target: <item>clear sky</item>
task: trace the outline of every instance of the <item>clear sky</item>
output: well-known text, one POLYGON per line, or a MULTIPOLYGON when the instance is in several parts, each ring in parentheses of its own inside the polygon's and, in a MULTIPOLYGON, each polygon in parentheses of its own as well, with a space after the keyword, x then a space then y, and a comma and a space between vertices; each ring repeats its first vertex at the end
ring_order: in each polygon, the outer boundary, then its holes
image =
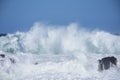
POLYGON ((17 31, 25 31, 29 30, 32 25, 36 22, 41 21, 39 22, 47 23, 55 25, 65 25, 75 22, 81 25, 86 28, 91 29, 95 29, 95 28, 104 30, 109 32, 116 33, 120 33, 120 0, 0 0, 0 33, 13 33, 17 31))

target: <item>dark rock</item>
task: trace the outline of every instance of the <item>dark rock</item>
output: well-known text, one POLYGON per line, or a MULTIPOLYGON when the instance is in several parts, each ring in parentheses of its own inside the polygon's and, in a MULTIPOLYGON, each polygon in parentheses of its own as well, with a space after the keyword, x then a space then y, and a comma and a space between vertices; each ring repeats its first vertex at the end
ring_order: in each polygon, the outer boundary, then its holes
POLYGON ((0 58, 2 58, 3 60, 2 61, 6 60, 7 59, 8 61, 9 59, 12 64, 16 63, 15 59, 10 57, 6 58, 5 56, 7 55, 3 54, 0 54, 0 58), (4 58, 5 59, 3 59, 3 58, 4 58))
POLYGON ((109 57, 105 57, 101 59, 98 60, 99 63, 98 70, 101 71, 109 69, 109 68, 113 66, 110 65, 114 65, 117 66, 117 58, 116 58, 113 56, 109 57))
POLYGON ((6 34, 0 34, 0 37, 8 35, 6 34))
POLYGON ((4 58, 5 58, 5 54, 0 54, 1 57, 4 58))
POLYGON ((13 64, 17 62, 12 58, 9 58, 12 64, 13 62, 13 64))

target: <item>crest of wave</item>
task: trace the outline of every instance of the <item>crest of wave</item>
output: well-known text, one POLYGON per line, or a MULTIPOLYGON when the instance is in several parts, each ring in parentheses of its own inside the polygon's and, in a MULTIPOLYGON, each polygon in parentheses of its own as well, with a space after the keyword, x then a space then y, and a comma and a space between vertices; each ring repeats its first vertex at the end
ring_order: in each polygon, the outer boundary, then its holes
POLYGON ((111 34, 107 32, 96 30, 91 31, 80 28, 77 24, 73 23, 67 26, 59 26, 47 25, 39 23, 35 23, 31 29, 27 32, 17 32, 14 34, 10 34, 6 37, 4 37, 0 38, 0 50, 6 52, 15 53, 20 52, 29 53, 46 54, 59 54, 66 53, 70 52, 77 51, 85 53, 105 53, 103 54, 113 53, 118 54, 120 51, 119 46, 120 48, 120 36, 116 36, 111 34))

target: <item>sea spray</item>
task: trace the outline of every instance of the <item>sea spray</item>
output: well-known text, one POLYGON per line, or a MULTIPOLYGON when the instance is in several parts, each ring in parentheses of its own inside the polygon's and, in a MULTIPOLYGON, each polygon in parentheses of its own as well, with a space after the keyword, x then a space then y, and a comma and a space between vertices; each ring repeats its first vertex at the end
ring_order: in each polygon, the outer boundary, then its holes
MULTIPOLYGON (((120 55, 120 36, 117 36, 112 34, 108 32, 97 30, 90 31, 80 27, 80 26, 74 23, 70 24, 66 26, 57 26, 47 25, 39 23, 35 23, 31 29, 29 31, 25 32, 17 32, 13 34, 8 34, 7 36, 1 37, 0 38, 0 54, 5 54, 6 56, 14 58, 16 60, 16 64, 9 64, 9 67, 5 68, 7 67, 2 66, 2 68, 0 68, 0 76, 2 80, 54 80, 106 80, 111 79, 118 80, 120 75, 120 70, 116 71, 116 69, 111 69, 102 73, 98 72, 98 62, 97 60, 103 57, 108 56, 113 56, 117 57, 119 63, 120 55)), ((118 68, 119 70, 119 65, 118 68)))

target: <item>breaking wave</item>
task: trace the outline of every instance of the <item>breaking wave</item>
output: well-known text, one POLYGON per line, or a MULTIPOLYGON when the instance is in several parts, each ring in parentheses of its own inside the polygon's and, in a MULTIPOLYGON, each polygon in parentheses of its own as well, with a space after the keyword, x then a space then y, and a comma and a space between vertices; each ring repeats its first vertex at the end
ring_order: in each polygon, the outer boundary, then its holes
POLYGON ((33 27, 27 32, 17 32, 14 34, 9 34, 7 35, 8 36, 0 37, 0 53, 6 54, 9 57, 14 57, 16 61, 16 65, 12 64, 12 65, 7 61, 6 61, 8 65, 3 67, 4 66, 0 66, 1 67, 0 72, 0 78, 2 78, 2 80, 50 80, 116 80, 120 79, 120 70, 112 69, 111 70, 100 73, 97 70, 97 60, 100 58, 107 56, 112 56, 110 55, 117 57, 119 62, 120 56, 120 36, 118 36, 111 34, 111 33, 100 30, 92 30, 94 31, 83 29, 85 28, 80 28, 78 24, 73 23, 67 26, 59 26, 47 25, 39 23, 35 23, 33 27), (35 65, 36 61, 38 65, 35 65))

